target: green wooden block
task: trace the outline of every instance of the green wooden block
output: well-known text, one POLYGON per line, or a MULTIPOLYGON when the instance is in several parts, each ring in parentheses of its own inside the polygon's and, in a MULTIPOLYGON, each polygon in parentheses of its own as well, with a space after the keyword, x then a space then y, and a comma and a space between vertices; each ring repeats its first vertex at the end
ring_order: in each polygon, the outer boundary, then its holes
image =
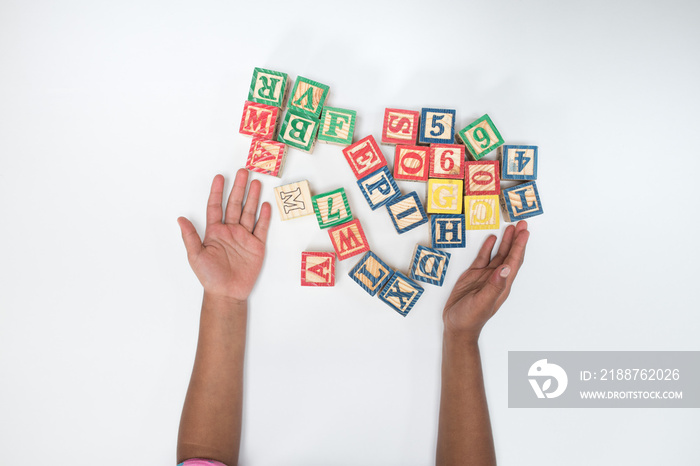
POLYGON ((286 73, 255 67, 248 95, 248 100, 255 102, 282 108, 284 104, 289 87, 288 83, 289 79, 286 73))
POLYGON ((318 135, 318 141, 346 146, 352 144, 356 118, 356 111, 338 108, 328 107, 324 107, 322 113, 320 121, 320 127, 318 135))
POLYGON ((319 127, 319 121, 316 119, 292 110, 288 110, 282 123, 277 139, 278 141, 306 152, 312 152, 319 127))
POLYGON ((338 189, 318 195, 312 197, 312 203, 320 228, 323 229, 342 224, 353 219, 348 200, 343 187, 338 189))
POLYGON ((470 154, 474 160, 479 160, 484 156, 504 143, 504 141, 499 132, 488 115, 487 113, 457 133, 458 140, 465 144, 470 154))
POLYGON ((318 118, 320 117, 321 112, 329 93, 329 86, 303 77, 298 77, 293 88, 289 102, 288 107, 302 113, 318 118))

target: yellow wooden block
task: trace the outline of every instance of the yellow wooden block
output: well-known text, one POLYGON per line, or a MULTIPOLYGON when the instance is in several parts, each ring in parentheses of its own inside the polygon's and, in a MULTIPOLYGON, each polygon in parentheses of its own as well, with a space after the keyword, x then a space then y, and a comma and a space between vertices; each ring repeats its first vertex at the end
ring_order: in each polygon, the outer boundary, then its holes
POLYGON ((499 199, 499 195, 484 195, 480 196, 464 196, 464 202, 466 225, 466 230, 477 230, 498 229, 500 220, 499 199))
POLYGON ((429 179, 427 187, 427 196, 426 211, 429 213, 462 214, 463 180, 445 179, 429 179))

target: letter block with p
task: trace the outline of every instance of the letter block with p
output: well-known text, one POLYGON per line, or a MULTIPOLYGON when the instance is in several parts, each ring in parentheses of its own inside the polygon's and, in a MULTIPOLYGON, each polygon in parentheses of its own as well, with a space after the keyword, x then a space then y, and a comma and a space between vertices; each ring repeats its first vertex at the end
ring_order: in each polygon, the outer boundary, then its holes
POLYGON ((371 209, 375 210, 401 195, 400 191, 396 182, 387 167, 385 166, 376 171, 359 180, 358 185, 361 191, 368 203, 371 209))

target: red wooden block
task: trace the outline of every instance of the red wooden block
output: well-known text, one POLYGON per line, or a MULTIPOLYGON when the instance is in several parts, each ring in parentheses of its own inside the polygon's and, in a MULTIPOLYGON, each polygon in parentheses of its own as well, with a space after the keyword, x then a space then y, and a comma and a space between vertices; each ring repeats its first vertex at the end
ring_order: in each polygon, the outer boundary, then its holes
POLYGON ((430 161, 429 178, 437 178, 460 179, 464 178, 465 169, 466 149, 464 145, 441 144, 430 144, 430 161))
POLYGON ((244 105, 243 113, 239 132, 244 135, 248 135, 264 139, 275 139, 275 135, 279 121, 280 112, 280 108, 254 102, 246 101, 244 105))
POLYGON ((368 242, 358 218, 354 220, 340 225, 329 230, 329 235, 339 259, 341 261, 359 254, 369 251, 369 247, 368 242))
POLYGON ((261 173, 278 177, 280 176, 283 165, 286 152, 286 145, 276 141, 253 138, 246 163, 246 169, 261 173))
POLYGON ((419 181, 427 181, 429 169, 429 147, 421 146, 415 146, 397 145, 395 150, 394 171, 394 178, 398 180, 419 181))
POLYGON ((394 145, 399 144, 415 144, 418 136, 420 115, 420 112, 416 111, 404 110, 387 108, 385 112, 381 142, 384 144, 394 145))
POLYGON ((334 286, 335 282, 335 254, 327 252, 309 252, 302 252, 301 277, 301 286, 334 286))
POLYGON ((499 163, 497 160, 491 161, 483 161, 466 162, 464 187, 465 191, 465 195, 500 195, 500 184, 499 163))
POLYGON ((373 136, 370 135, 343 149, 342 151, 357 179, 362 178, 367 175, 386 165, 386 160, 373 136))

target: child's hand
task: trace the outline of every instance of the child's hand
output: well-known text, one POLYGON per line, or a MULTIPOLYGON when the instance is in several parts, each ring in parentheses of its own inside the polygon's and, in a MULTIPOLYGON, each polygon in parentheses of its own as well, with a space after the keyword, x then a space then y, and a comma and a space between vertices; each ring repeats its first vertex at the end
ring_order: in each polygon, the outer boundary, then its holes
POLYGON ((204 288, 205 293, 213 296, 240 301, 244 301, 248 298, 260 272, 265 251, 265 243, 272 209, 268 203, 263 203, 257 223, 256 216, 261 187, 261 183, 257 180, 251 182, 245 205, 243 203, 248 177, 248 170, 240 169, 237 173, 227 204, 225 219, 223 213, 222 204, 224 177, 218 174, 213 181, 207 207, 207 223, 203 243, 190 221, 183 217, 178 218, 190 265, 204 288))
POLYGON ((458 280, 448 300, 443 312, 443 320, 446 332, 463 335, 476 341, 484 324, 493 316, 508 296, 511 286, 524 259, 525 250, 529 235, 526 221, 520 221, 515 228, 511 225, 506 228, 501 245, 495 257, 490 259, 496 236, 490 236, 485 242, 470 268, 466 270, 458 280))

